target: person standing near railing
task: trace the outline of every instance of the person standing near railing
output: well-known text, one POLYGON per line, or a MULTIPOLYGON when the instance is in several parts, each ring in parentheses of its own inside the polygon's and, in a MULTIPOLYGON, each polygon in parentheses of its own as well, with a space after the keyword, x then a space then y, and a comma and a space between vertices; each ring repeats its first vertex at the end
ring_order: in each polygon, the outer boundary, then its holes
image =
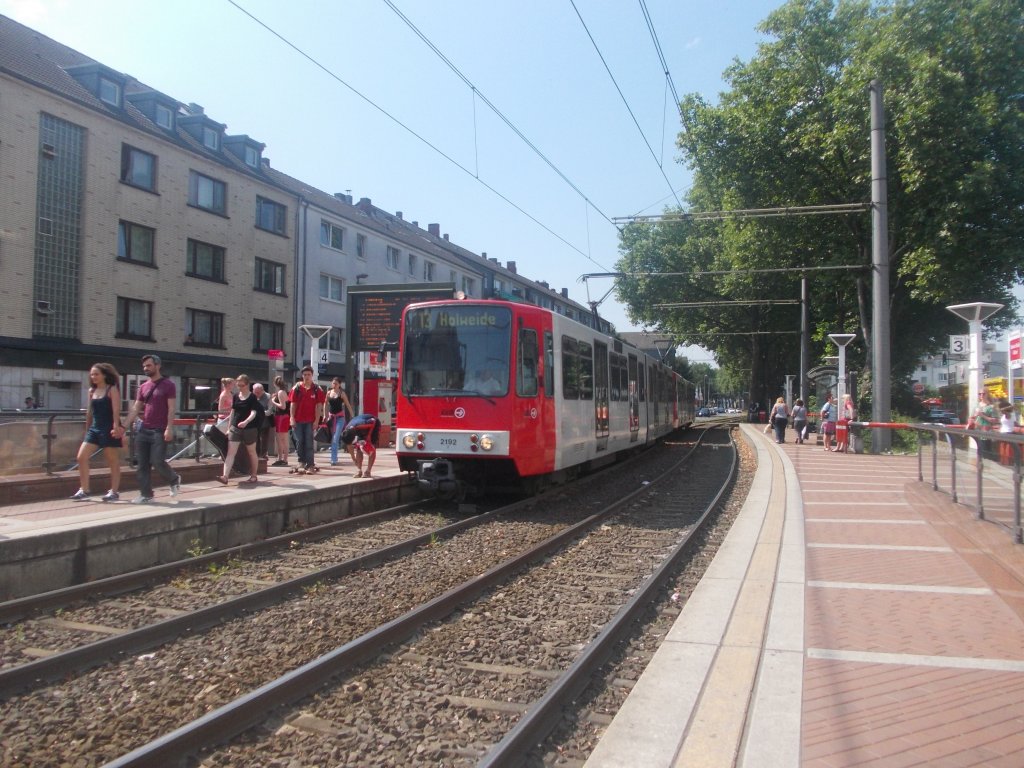
POLYGON ((120 468, 120 450, 123 444, 124 429, 121 423, 121 397, 119 387, 120 375, 111 363, 96 363, 89 371, 90 388, 86 416, 86 427, 85 434, 77 455, 78 468, 80 477, 80 489, 69 498, 76 501, 88 500, 90 496, 90 458, 97 448, 102 450, 110 471, 110 489, 100 500, 113 502, 119 500, 120 468))
MULTIPOLYGON (((1014 409, 1010 402, 1005 399, 1001 399, 998 404, 1000 415, 999 432, 1002 434, 1013 434, 1015 431, 1015 420, 1014 409)), ((1014 462, 1016 450, 1016 446, 1008 442, 999 442, 1000 463, 1007 466, 1012 466, 1014 462)))

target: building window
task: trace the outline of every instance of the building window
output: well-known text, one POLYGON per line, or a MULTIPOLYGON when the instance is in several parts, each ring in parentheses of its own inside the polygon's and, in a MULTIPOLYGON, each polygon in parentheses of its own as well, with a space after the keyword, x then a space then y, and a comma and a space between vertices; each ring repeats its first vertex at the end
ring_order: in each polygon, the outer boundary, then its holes
POLYGON ((356 236, 356 256, 362 259, 366 258, 365 248, 366 248, 366 236, 358 233, 356 236))
POLYGON ((156 124, 160 127, 169 131, 174 129, 174 112, 168 107, 161 104, 157 104, 155 110, 156 124))
POLYGON ((321 273, 320 278, 320 297, 326 299, 340 302, 344 302, 345 290, 345 283, 343 279, 326 274, 321 273))
POLYGON ((475 288, 475 280, 467 276, 463 276, 462 281, 462 289, 463 293, 467 296, 473 296, 475 288))
POLYGON ((262 352, 274 349, 283 349, 284 341, 284 327, 283 323, 254 319, 253 324, 253 352, 262 352))
POLYGON ((252 168, 258 168, 260 163, 260 156, 259 151, 255 148, 250 146, 246 146, 244 152, 244 160, 247 165, 252 168))
POLYGON ((216 130, 208 126, 203 126, 202 131, 202 143, 208 148, 215 151, 219 149, 219 132, 216 130))
POLYGON ((122 147, 121 170, 120 181, 150 191, 155 191, 156 181, 157 160, 156 156, 125 144, 122 147))
POLYGON ((345 229, 335 225, 325 220, 321 220, 321 226, 320 241, 322 245, 338 250, 343 250, 345 229))
POLYGON ((121 297, 117 297, 116 304, 116 324, 115 335, 120 338, 127 338, 143 340, 152 340, 151 330, 152 326, 152 303, 145 301, 121 297))
POLYGON ((118 226, 118 250, 117 255, 118 259, 154 266, 154 251, 155 233, 154 229, 121 220, 118 226))
POLYGON ((186 311, 186 344, 200 346, 223 348, 224 314, 189 308, 186 311))
POLYGON ((389 245, 386 252, 386 267, 397 270, 400 257, 400 250, 394 247, 389 245))
POLYGON ((450 278, 449 283, 450 281, 453 285, 457 285, 457 274, 455 270, 450 270, 450 278))
POLYGON ((222 215, 226 215, 226 183, 190 170, 189 204, 222 215))
POLYGON ((268 199, 257 196, 256 226, 261 229, 283 235, 286 233, 286 225, 287 207, 268 199))
POLYGON ((116 107, 121 107, 122 103, 121 93, 122 94, 121 86, 116 82, 107 78, 99 77, 99 99, 106 103, 116 107))
POLYGON ((424 281, 429 282, 433 282, 435 278, 435 264, 428 261, 424 261, 423 276, 424 281))
POLYGON ((285 286, 286 270, 285 265, 260 258, 256 258, 255 275, 255 289, 279 295, 285 295, 286 290, 285 286))
POLYGON ((412 253, 408 253, 408 274, 415 276, 416 272, 416 256, 412 253))
POLYGON ((344 330, 340 328, 332 328, 328 333, 326 337, 326 349, 335 352, 344 352, 343 344, 344 336, 344 330))
POLYGON ((225 254, 225 249, 222 247, 190 239, 187 242, 187 259, 186 274, 190 276, 225 282, 224 274, 225 254))

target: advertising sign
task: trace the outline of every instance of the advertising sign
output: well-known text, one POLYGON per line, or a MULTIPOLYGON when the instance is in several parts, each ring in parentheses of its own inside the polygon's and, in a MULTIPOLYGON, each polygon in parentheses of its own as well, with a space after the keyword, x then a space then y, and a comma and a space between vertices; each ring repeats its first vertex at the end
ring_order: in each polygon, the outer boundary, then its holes
POLYGON ((1010 331, 1008 343, 1009 367, 1012 369, 1020 369, 1024 364, 1024 360, 1022 360, 1021 335, 1021 330, 1010 331))

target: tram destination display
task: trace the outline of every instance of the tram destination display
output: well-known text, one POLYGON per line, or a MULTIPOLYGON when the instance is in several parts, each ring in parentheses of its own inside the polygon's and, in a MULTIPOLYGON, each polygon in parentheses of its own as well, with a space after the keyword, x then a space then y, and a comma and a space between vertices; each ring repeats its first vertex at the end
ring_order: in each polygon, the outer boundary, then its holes
POLYGON ((450 298, 452 289, 434 289, 411 291, 382 291, 364 292, 350 291, 349 296, 352 306, 352 351, 378 351, 382 343, 389 343, 397 345, 399 341, 401 317, 406 306, 415 303, 450 298))

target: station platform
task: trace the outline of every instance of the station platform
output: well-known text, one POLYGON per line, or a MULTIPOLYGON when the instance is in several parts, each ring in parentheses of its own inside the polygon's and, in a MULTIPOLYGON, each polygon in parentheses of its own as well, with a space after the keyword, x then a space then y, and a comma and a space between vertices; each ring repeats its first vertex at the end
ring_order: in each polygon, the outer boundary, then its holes
POLYGON ((917 480, 917 457, 830 453, 811 443, 778 445, 755 425, 740 424, 743 435, 756 450, 758 466, 751 491, 729 535, 650 664, 586 762, 587 768, 705 768, 975 766, 1014 768, 1024 765, 1024 549, 1005 528, 976 519, 972 511, 917 480))
POLYGON ((78 487, 77 472, 64 472, 51 477, 3 479, 7 483, 38 483, 63 487, 63 498, 0 506, 0 601, 184 558, 197 546, 224 549, 279 534, 291 529, 411 500, 420 496, 412 477, 400 470, 394 448, 378 448, 371 478, 355 478, 355 465, 347 454, 341 453, 337 467, 331 467, 326 451, 316 454, 320 471, 314 474, 289 474, 289 468, 268 466, 255 485, 246 482, 246 476, 234 475, 226 487, 213 479, 223 471, 221 460, 179 460, 171 463, 183 480, 179 494, 174 498, 154 471, 154 501, 135 505, 136 489, 133 468, 123 467, 121 501, 105 503, 99 499, 110 484, 105 470, 92 473, 94 495, 84 502, 66 498, 78 487))

